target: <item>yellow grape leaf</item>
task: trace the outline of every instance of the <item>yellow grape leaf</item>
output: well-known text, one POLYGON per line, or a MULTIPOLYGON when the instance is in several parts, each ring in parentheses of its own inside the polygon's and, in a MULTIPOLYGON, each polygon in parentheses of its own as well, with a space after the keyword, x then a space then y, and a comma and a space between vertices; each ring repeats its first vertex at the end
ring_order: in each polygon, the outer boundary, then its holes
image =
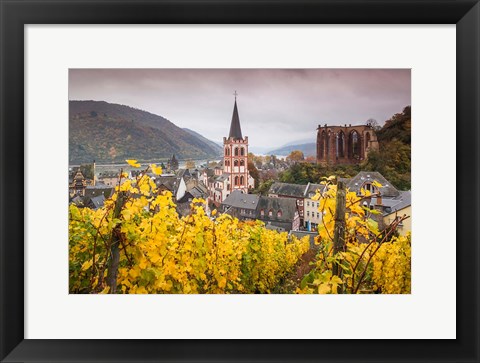
POLYGON ((376 180, 372 182, 372 185, 378 188, 384 187, 383 186, 383 185, 377 181, 376 180))
POLYGON ((126 162, 131 166, 137 168, 141 166, 142 165, 138 163, 137 160, 131 159, 127 159, 126 162))
POLYGON ((211 214, 213 216, 215 216, 217 214, 217 210, 216 209, 212 211, 211 214))
POLYGON ((332 276, 331 281, 332 283, 341 284, 343 283, 342 279, 340 277, 336 276, 332 276))
POLYGON ((149 184, 145 183, 142 183, 141 187, 140 185, 140 190, 142 194, 147 195, 148 195, 150 191, 150 187, 149 184))
POLYGON ((320 284, 318 287, 318 294, 327 294, 331 291, 331 287, 327 284, 320 284))
POLYGON ((108 294, 109 290, 110 290, 110 286, 108 286, 104 288, 100 293, 101 294, 108 294))
POLYGON ((135 293, 138 294, 148 294, 148 292, 145 288, 144 286, 139 286, 141 287, 138 287, 135 293))
POLYGON ((93 263, 93 261, 91 260, 87 260, 89 261, 84 262, 82 265, 81 269, 84 271, 91 267, 93 263))
POLYGON ((153 173, 157 175, 161 175, 162 173, 162 169, 161 167, 156 165, 157 164, 151 164, 150 166, 152 170, 153 173))

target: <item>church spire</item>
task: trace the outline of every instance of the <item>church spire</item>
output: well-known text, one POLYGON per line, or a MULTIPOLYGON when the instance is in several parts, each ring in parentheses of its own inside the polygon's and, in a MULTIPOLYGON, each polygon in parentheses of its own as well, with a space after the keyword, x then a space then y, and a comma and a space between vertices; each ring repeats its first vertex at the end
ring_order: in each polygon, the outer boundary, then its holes
POLYGON ((235 90, 234 97, 235 95, 235 100, 233 113, 232 118, 229 135, 229 138, 239 139, 243 139, 240 124, 237 106, 236 100, 237 96, 237 92, 235 90))

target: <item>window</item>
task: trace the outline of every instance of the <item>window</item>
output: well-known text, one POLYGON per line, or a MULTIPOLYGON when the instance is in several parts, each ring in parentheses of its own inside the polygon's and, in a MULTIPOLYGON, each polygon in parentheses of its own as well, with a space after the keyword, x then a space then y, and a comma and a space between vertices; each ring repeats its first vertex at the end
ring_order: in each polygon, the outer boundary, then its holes
POLYGON ((263 218, 264 214, 264 209, 261 209, 260 212, 260 214, 263 218))
POLYGON ((307 211, 307 217, 311 216, 310 215, 310 211, 307 211))
POLYGON ((317 202, 317 208, 319 208, 319 202, 317 202))
POLYGON ((238 148, 235 148, 234 155, 237 156, 239 155, 239 151, 238 148))
POLYGON ((320 218, 320 213, 317 213, 317 218, 320 218))
POLYGON ((273 211, 271 208, 268 213, 268 216, 271 217, 273 216, 273 211))
POLYGON ((240 185, 243 185, 244 183, 244 176, 240 176, 240 185))
POLYGON ((239 177, 237 176, 235 176, 235 177, 234 181, 235 179, 234 185, 239 185, 239 177))
POLYGON ((240 166, 245 166, 245 162, 242 158, 242 160, 240 160, 240 166))
POLYGON ((243 156, 245 155, 245 150, 242 146, 242 148, 240 148, 240 155, 243 156))
POLYGON ((307 201, 307 207, 311 206, 310 205, 309 201, 307 201))
POLYGON ((228 156, 229 156, 230 152, 229 148, 225 148, 225 155, 228 156))
POLYGON ((280 210, 278 211, 277 212, 277 216, 278 218, 282 217, 282 211, 280 210))
POLYGON ((237 167, 238 167, 239 162, 236 158, 236 160, 234 160, 234 166, 237 167))

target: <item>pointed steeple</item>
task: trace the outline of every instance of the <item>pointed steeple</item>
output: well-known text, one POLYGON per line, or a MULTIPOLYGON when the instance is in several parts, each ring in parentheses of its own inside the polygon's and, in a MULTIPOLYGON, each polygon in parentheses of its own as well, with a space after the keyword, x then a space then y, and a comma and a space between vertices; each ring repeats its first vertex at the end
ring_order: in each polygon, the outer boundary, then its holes
POLYGON ((233 113, 232 118, 229 135, 229 138, 239 139, 243 139, 240 124, 236 100, 237 95, 235 90, 235 100, 233 113))

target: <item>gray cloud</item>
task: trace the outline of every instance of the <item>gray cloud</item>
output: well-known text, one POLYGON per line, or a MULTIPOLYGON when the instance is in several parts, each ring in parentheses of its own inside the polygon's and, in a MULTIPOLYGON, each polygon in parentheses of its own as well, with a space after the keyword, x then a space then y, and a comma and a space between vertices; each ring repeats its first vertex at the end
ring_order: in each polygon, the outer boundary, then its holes
POLYGON ((71 69, 69 73, 69 100, 102 100, 113 103, 119 103, 148 111, 165 117, 180 127, 190 128, 215 141, 221 141, 228 133, 233 107, 233 91, 237 90, 240 119, 243 133, 249 137, 251 146, 273 148, 298 140, 315 139, 317 124, 360 124, 371 118, 376 119, 380 124, 411 103, 411 73, 409 69, 218 69, 71 69))

